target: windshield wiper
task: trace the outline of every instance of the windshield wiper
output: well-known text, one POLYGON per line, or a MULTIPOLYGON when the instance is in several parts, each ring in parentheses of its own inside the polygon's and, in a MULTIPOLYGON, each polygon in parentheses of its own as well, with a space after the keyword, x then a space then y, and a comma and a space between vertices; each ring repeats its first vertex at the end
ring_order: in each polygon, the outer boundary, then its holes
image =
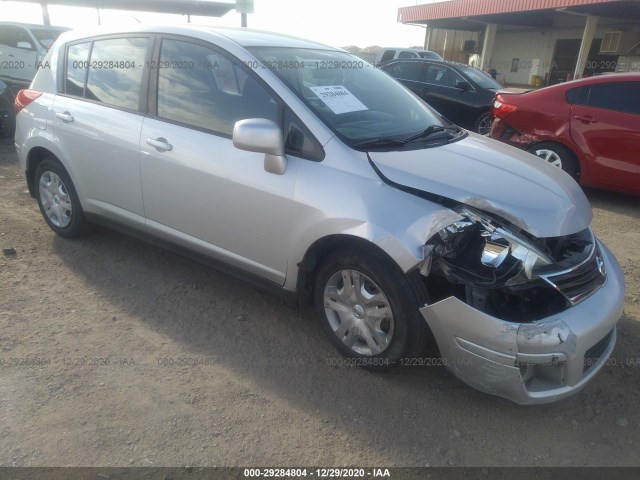
POLYGON ((385 147, 392 147, 403 146, 406 142, 406 140, 381 137, 374 139, 360 142, 353 145, 353 148, 360 149, 358 148, 385 147))
MULTIPOLYGON (((354 144, 352 147, 356 149, 395 147, 399 147, 422 138, 427 138, 435 134, 440 134, 445 133, 445 136, 451 132, 461 132, 460 126, 452 125, 443 126, 439 125, 431 125, 421 132, 403 139, 398 139, 386 137, 382 137, 364 141, 354 144)), ((446 137, 440 136, 436 140, 444 139, 446 137)))
POLYGON ((413 142, 419 139, 426 138, 430 137, 435 134, 445 132, 459 132, 460 128, 454 125, 448 126, 443 126, 433 124, 435 125, 431 125, 421 132, 410 136, 402 140, 405 143, 413 142))

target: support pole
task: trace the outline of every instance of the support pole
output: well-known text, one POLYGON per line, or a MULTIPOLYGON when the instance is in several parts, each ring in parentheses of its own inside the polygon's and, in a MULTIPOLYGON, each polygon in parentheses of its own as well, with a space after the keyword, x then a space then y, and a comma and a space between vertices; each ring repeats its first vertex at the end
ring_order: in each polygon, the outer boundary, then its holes
POLYGON ((587 16, 581 44, 573 76, 574 79, 581 76, 585 68, 591 46, 595 33, 597 27, 598 17, 594 16, 587 16))
POLYGON ((483 42, 482 53, 480 57, 480 62, 478 68, 483 71, 489 64, 489 61, 491 57, 497 29, 497 24, 487 24, 485 27, 484 38, 483 42))
POLYGON ((433 29, 428 27, 424 29, 426 30, 425 31, 424 50, 431 50, 430 45, 431 47, 431 41, 433 29))
POLYGON ((48 10, 48 6, 46 1, 42 1, 44 2, 41 2, 42 15, 43 19, 43 24, 48 26, 51 25, 50 20, 50 16, 48 10))

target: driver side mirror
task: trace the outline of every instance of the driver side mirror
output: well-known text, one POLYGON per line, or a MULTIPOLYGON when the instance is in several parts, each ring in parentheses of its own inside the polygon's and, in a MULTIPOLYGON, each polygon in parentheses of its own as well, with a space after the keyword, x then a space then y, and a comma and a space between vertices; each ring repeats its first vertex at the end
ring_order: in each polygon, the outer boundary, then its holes
POLYGON ((455 85, 456 87, 457 88, 463 91, 468 91, 472 88, 470 83, 466 81, 461 80, 457 80, 455 85))
POLYGON ((287 160, 284 154, 284 147, 283 134, 280 128, 277 124, 270 120, 258 118, 253 118, 239 121, 235 123, 232 137, 234 146, 238 149, 265 154, 264 161, 264 169, 268 172, 281 175, 285 172, 287 165, 287 160))
POLYGON ((34 50, 34 49, 30 42, 24 41, 18 41, 16 45, 17 48, 28 50, 34 50))

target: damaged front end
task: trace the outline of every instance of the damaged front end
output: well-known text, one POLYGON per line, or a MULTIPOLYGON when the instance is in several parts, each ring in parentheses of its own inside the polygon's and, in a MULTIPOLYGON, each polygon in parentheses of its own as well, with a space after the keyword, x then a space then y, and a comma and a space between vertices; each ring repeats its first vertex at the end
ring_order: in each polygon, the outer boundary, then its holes
POLYGON ((601 367, 615 345, 615 325, 621 314, 624 289, 622 275, 616 261, 597 241, 589 229, 561 237, 539 239, 484 212, 463 206, 458 209, 459 219, 430 238, 424 246, 425 259, 420 268, 433 303, 420 309, 435 337, 447 366, 461 379, 477 389, 525 404, 549 402, 566 396, 581 388, 601 367))

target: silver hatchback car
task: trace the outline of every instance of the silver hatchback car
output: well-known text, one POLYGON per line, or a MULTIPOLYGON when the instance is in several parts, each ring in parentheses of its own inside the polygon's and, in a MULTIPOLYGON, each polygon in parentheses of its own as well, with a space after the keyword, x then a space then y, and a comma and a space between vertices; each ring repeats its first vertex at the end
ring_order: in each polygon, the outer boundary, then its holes
POLYGON ((525 404, 551 402, 578 391, 599 371, 613 350, 624 294, 623 275, 614 257, 590 231, 591 208, 581 189, 568 175, 531 155, 452 125, 390 76, 344 51, 294 38, 267 33, 184 26, 63 34, 51 49, 29 89, 18 93, 16 146, 28 186, 49 226, 62 237, 79 236, 89 222, 101 223, 146 238, 275 291, 302 307, 314 305, 328 338, 341 353, 360 366, 383 369, 396 365, 420 364, 420 351, 430 335, 436 340, 444 363, 460 379, 479 390, 525 404))

